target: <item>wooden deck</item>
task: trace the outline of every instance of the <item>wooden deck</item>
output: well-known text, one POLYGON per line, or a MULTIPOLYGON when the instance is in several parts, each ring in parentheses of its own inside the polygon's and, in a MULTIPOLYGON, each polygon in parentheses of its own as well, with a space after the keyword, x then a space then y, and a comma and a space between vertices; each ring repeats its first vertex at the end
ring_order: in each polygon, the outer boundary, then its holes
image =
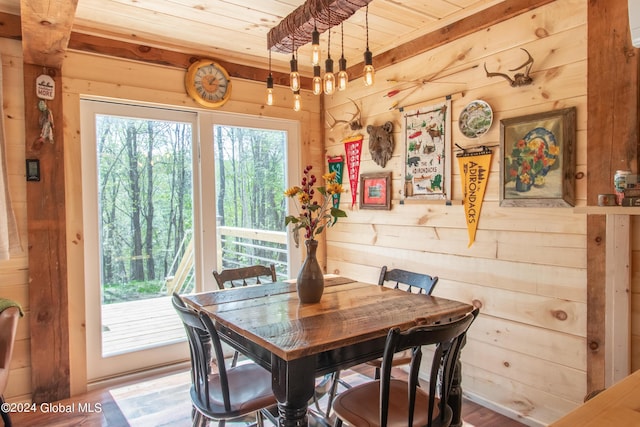
POLYGON ((185 332, 180 320, 172 307, 170 296, 163 296, 158 298, 110 304, 102 306, 103 356, 109 356, 163 345, 186 339, 185 332))

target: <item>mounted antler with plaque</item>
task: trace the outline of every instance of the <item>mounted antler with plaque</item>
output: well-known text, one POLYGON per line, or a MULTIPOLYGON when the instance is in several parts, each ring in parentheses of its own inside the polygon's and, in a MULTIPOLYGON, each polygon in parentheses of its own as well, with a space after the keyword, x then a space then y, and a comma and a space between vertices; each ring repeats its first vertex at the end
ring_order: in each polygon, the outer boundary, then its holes
POLYGON ((491 77, 498 76, 504 78, 510 82, 511 87, 518 87, 528 85, 532 83, 533 81, 529 74, 534 61, 532 57, 529 52, 525 48, 520 48, 529 56, 526 62, 520 66, 508 71, 516 71, 525 68, 525 73, 516 73, 513 78, 506 74, 505 73, 491 72, 488 71, 485 62, 484 67, 487 77, 491 77))
POLYGON ((336 125, 340 124, 344 125, 348 127, 353 131, 358 130, 362 128, 361 119, 361 111, 359 107, 356 102, 349 98, 356 108, 356 112, 352 114, 351 119, 347 120, 337 120, 326 110, 326 116, 332 120, 331 124, 327 118, 326 123, 332 131, 336 125))

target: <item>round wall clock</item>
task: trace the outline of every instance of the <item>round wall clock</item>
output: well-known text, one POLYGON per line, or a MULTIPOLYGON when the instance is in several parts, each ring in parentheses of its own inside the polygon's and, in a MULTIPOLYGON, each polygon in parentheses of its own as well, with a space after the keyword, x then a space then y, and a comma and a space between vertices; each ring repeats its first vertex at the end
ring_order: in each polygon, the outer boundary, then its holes
POLYGON ((231 83, 229 75, 225 69, 214 61, 207 59, 203 59, 195 62, 189 66, 185 78, 185 85, 187 93, 197 102, 206 107, 213 108, 217 108, 221 106, 229 99, 231 91, 231 83))

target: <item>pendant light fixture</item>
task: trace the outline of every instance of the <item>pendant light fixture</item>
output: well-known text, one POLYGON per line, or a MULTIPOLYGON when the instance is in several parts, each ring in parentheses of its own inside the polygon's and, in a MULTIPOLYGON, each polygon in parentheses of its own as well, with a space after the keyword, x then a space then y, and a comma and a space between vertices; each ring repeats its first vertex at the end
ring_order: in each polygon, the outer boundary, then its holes
POLYGON ((295 45, 295 40, 294 36, 292 40, 293 44, 292 53, 292 58, 290 62, 290 84, 291 90, 295 92, 300 90, 300 76, 298 70, 298 65, 296 57, 296 53, 297 51, 295 45))
POLYGON ((270 106, 273 105, 273 89, 274 83, 272 74, 271 69, 271 51, 269 48, 269 74, 266 80, 267 87, 267 91, 266 104, 270 106))
POLYGON ((347 62, 344 56, 344 34, 343 23, 341 23, 341 56, 339 60, 339 71, 337 75, 337 87, 340 92, 346 89, 348 81, 348 75, 346 70, 347 66, 347 62))
POLYGON ((314 67, 320 65, 320 34, 317 29, 316 22, 314 18, 314 29, 312 33, 312 64, 314 67))
POLYGON ((301 101, 300 92, 301 91, 298 90, 294 91, 294 105, 293 107, 294 111, 300 111, 301 109, 301 101))
MULTIPOLYGON (((335 92, 335 76, 333 72, 333 61, 330 56, 331 30, 331 26, 329 26, 328 33, 328 43, 327 58, 325 62, 325 73, 323 79, 324 94, 330 95, 335 92)), ((331 25, 331 9, 329 9, 329 25, 331 25)))
POLYGON ((313 75, 312 85, 313 93, 315 95, 319 95, 323 90, 323 84, 321 76, 321 69, 320 65, 316 65, 313 68, 314 77, 313 75))
POLYGON ((370 86, 374 84, 374 80, 375 72, 372 62, 372 54, 369 49, 368 40, 369 42, 368 31, 368 5, 367 3, 365 14, 366 38, 366 50, 364 54, 364 60, 365 64, 364 68, 363 73, 364 82, 365 86, 370 86))

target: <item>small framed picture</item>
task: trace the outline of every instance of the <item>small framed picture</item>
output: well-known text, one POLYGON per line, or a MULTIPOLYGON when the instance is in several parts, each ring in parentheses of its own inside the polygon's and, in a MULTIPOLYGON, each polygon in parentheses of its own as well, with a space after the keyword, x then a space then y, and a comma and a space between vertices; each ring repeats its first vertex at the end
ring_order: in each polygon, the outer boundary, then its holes
POLYGON ((360 177, 360 208, 365 209, 372 209, 391 210, 391 172, 381 172, 379 173, 363 173, 360 177))
POLYGON ((500 145, 502 155, 500 181, 500 206, 535 207, 572 207, 575 203, 576 120, 576 107, 563 109, 501 120, 500 145))

